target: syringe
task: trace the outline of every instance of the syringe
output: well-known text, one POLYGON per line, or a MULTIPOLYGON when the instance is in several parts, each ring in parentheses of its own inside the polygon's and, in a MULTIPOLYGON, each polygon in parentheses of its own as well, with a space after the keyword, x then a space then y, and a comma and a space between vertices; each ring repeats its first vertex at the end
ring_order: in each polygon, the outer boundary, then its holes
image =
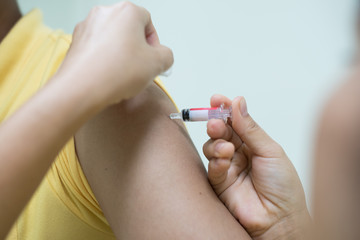
POLYGON ((185 121, 207 121, 211 119, 223 119, 225 123, 229 117, 231 120, 232 114, 232 110, 231 105, 228 109, 224 109, 223 103, 220 107, 216 108, 197 108, 183 109, 181 112, 177 113, 171 113, 170 115, 170 119, 179 119, 185 121))

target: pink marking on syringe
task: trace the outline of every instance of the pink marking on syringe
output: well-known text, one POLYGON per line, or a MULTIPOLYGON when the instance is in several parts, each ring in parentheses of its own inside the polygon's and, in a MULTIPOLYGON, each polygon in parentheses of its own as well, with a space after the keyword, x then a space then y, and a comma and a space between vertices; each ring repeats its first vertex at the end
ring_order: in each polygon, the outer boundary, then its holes
POLYGON ((212 108, 191 108, 190 111, 204 110, 215 110, 218 108, 214 107, 212 108))

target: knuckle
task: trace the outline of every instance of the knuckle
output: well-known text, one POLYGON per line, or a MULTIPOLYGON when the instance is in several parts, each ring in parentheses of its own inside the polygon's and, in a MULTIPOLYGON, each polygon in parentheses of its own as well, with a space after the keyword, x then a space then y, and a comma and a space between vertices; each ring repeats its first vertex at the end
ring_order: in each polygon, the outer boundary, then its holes
POLYGON ((95 17, 96 17, 104 12, 105 7, 103 6, 101 6, 97 5, 99 6, 94 6, 90 11, 89 16, 90 18, 95 17))
POLYGON ((247 129, 248 132, 253 132, 259 130, 260 127, 259 126, 253 119, 251 119, 248 124, 247 129))
POLYGON ((141 10, 142 10, 144 15, 145 15, 147 19, 151 19, 151 13, 147 10, 145 8, 141 8, 141 10))
POLYGON ((77 23, 74 29, 74 34, 79 33, 80 32, 82 28, 83 22, 79 22, 78 25, 77 23))
POLYGON ((263 145, 263 150, 266 155, 269 156, 276 158, 281 158, 286 155, 286 154, 281 145, 276 142, 272 140, 273 141, 269 143, 264 146, 263 145))
POLYGON ((100 6, 95 6, 90 10, 90 14, 92 15, 97 14, 100 10, 100 6))
POLYGON ((135 19, 141 19, 143 15, 142 10, 141 12, 141 7, 140 7, 136 5, 131 2, 127 1, 123 1, 125 2, 121 2, 118 7, 119 12, 123 12, 128 18, 135 19))
POLYGON ((135 6, 132 2, 128 1, 124 1, 120 3, 120 6, 125 7, 134 7, 135 6))
POLYGON ((203 146, 203 152, 206 158, 210 159, 211 158, 210 154, 211 156, 210 152, 210 148, 213 142, 213 140, 209 139, 203 146))
POLYGON ((151 16, 150 12, 145 9, 145 8, 137 6, 133 6, 135 7, 132 9, 134 14, 140 18, 145 20, 146 22, 150 22, 151 20, 151 16))
POLYGON ((283 149, 280 144, 274 141, 273 142, 271 147, 275 154, 276 153, 280 155, 284 155, 285 153, 283 149))
POLYGON ((119 6, 120 9, 125 10, 125 9, 131 11, 135 10, 136 9, 136 5, 129 1, 124 1, 120 3, 119 6))
POLYGON ((73 38, 75 38, 83 33, 84 29, 85 22, 84 21, 80 21, 82 22, 77 23, 74 28, 73 34, 73 38))

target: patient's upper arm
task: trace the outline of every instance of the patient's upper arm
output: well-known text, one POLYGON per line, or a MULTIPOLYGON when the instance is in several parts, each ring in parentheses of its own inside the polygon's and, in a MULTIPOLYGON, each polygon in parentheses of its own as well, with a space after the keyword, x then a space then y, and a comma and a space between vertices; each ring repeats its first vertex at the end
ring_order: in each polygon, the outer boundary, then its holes
POLYGON ((170 113, 176 111, 175 107, 163 91, 157 85, 153 84, 135 98, 123 102, 107 109, 85 124, 76 135, 76 148, 83 170, 98 201, 117 238, 122 239, 250 239, 241 226, 232 216, 216 196, 208 183, 206 173, 200 158, 189 137, 185 128, 181 122, 173 121, 168 118, 170 113))

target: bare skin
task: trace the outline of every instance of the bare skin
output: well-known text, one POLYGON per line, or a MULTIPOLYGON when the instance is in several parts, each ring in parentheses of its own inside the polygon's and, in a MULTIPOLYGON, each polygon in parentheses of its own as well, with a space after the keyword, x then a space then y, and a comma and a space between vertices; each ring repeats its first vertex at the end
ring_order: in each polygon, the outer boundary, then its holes
POLYGON ((77 152, 83 169, 97 199, 118 239, 250 239, 248 235, 217 197, 211 188, 206 177, 206 173, 198 154, 191 141, 183 124, 169 119, 169 114, 176 111, 175 107, 165 93, 154 84, 145 91, 135 98, 112 107, 104 111, 83 126, 75 136, 77 152))
MULTIPOLYGON (((215 196, 205 179, 205 172, 183 126, 170 121, 166 116, 175 109, 167 97, 154 85, 146 86, 154 76, 171 65, 171 60, 156 66, 144 73, 144 80, 128 86, 131 91, 124 91, 124 83, 119 84, 114 65, 114 75, 105 78, 110 87, 98 88, 106 84, 93 81, 73 90, 68 83, 77 80, 69 78, 76 70, 66 66, 83 59, 73 52, 70 62, 63 64, 70 72, 63 71, 55 77, 52 82, 0 127, 0 218, 0 238, 4 238, 11 225, 38 185, 57 152, 70 136, 88 119, 93 118, 76 133, 77 149, 83 169, 112 228, 118 238, 138 239, 150 238, 159 239, 250 239, 241 225, 236 222, 215 196), (100 90, 101 94, 86 102, 88 90, 100 90), (62 102, 56 96, 67 89, 69 97, 62 102), (47 125, 35 117, 29 116, 48 117, 47 125), (38 137, 37 141, 32 141, 35 133, 38 137), (67 122, 58 121, 66 116, 67 122), (78 101, 84 103, 73 108, 78 101), (140 93, 136 98, 125 100, 140 93), (106 106, 121 102, 108 108, 106 106)), ((209 135, 213 138, 204 149, 212 163, 209 167, 209 179, 218 195, 229 192, 221 197, 231 212, 255 239, 304 239, 309 218, 298 178, 282 149, 253 122, 234 124, 232 130, 217 122, 209 122, 209 135), (256 171, 265 166, 267 162, 276 163, 278 172, 256 171), (251 199, 242 198, 240 206, 231 196, 246 196, 251 199), (250 190, 250 194, 237 194, 237 190, 250 190), (217 153, 216 146, 220 141, 225 142, 217 153), (262 162, 257 168, 253 161, 262 162), (233 159, 235 164, 229 164, 233 159)), ((325 110, 320 126, 318 141, 316 146, 315 207, 316 239, 359 239, 360 233, 357 225, 360 220, 358 187, 359 133, 359 75, 358 71, 331 99, 325 110)), ((0 28, 1 40, 21 16, 14 1, 2 1, 1 10, 7 6, 14 11, 0 11, 2 18, 0 28)), ((145 33, 146 42, 150 45, 158 43, 156 33, 150 24, 145 33)), ((240 116, 245 108, 240 105, 242 100, 238 98, 232 103, 228 100, 223 101, 238 107, 240 116)), ((87 29, 86 25, 78 29, 78 40, 81 44, 82 35, 87 29)), ((163 51, 149 59, 165 60, 163 51)), ((127 84, 135 78, 120 74, 127 84)), ((212 105, 217 106, 220 101, 214 99, 212 105)), ((79 49, 86 43, 91 45, 92 41, 85 41, 79 49)), ((94 75, 104 75, 103 70, 94 75)), ((133 63, 141 61, 134 59, 133 63)))
MULTIPOLYGON (((149 85, 156 76, 171 66, 173 62, 172 51, 159 43, 155 29, 151 22, 150 14, 144 9, 130 3, 120 3, 112 6, 96 8, 91 12, 85 21, 78 25, 73 35, 73 42, 62 66, 48 84, 11 116, 1 123, 0 130, 0 238, 3 239, 27 202, 33 194, 55 157, 67 140, 79 129, 82 124, 105 108, 113 104, 135 96, 149 85), (100 44, 117 47, 101 48, 96 48, 100 44), (106 66, 96 63, 97 62, 107 62, 106 66), (62 97, 63 92, 67 92, 67 98, 62 97), (89 96, 89 92, 97 92, 89 96)), ((9 21, 5 27, 11 25, 9 21)), ((7 16, 17 15, 14 13, 7 16)))
POLYGON ((209 160, 209 167, 208 178, 218 196, 254 239, 270 240, 275 239, 301 239, 332 240, 346 239, 355 240, 360 238, 360 231, 358 225, 360 221, 360 210, 359 206, 360 196, 358 188, 359 179, 360 139, 360 110, 359 106, 360 98, 360 66, 358 63, 352 76, 330 98, 324 110, 320 123, 315 149, 314 196, 314 221, 312 221, 307 211, 304 197, 304 193, 297 175, 289 160, 280 146, 276 143, 255 123, 247 112, 244 99, 239 97, 232 101, 223 96, 215 95, 211 100, 211 106, 218 106, 222 103, 233 106, 233 120, 230 125, 226 125, 221 121, 212 121, 208 123, 208 133, 211 138, 204 146, 204 152, 209 160), (244 197, 244 192, 249 193, 244 197))
POLYGON ((219 120, 208 121, 208 135, 212 138, 204 146, 204 154, 209 159, 208 178, 215 192, 234 216, 246 229, 253 239, 307 239, 302 230, 310 219, 306 205, 304 191, 295 169, 279 144, 269 137, 266 133, 252 118, 247 111, 246 101, 242 96, 232 100, 220 95, 214 95, 211 99, 211 107, 217 107, 223 103, 227 106, 232 106, 232 123, 226 124, 219 120))
POLYGON ((319 127, 315 156, 316 164, 314 174, 315 185, 314 192, 314 220, 316 224, 317 232, 316 239, 325 239, 329 240, 342 239, 356 240, 360 238, 360 231, 359 227, 360 217, 360 210, 359 203, 360 199, 359 186, 360 134, 360 110, 359 106, 360 100, 360 65, 357 63, 356 70, 348 81, 344 82, 328 101, 322 116, 319 127))
POLYGON ((4 1, 0 1, 0 43, 2 40, 8 33, 15 24, 21 17, 21 15, 20 10, 18 6, 17 1, 11 0, 2 0, 4 1))
POLYGON ((110 7, 94 8, 86 20, 76 27, 71 48, 59 71, 44 88, 5 122, 0 127, 0 222, 0 238, 4 238, 10 227, 37 187, 57 153, 63 145, 87 120, 91 118, 76 135, 76 146, 83 169, 98 200, 117 238, 126 239, 250 239, 247 233, 239 225, 216 196, 207 181, 205 169, 183 125, 169 120, 168 114, 177 110, 169 99, 155 84, 147 86, 155 76, 168 68, 172 63, 172 55, 170 50, 160 45, 156 32, 146 11, 131 4, 127 3, 110 7), (117 47, 98 50, 97 45, 115 46, 117 47), (61 98, 61 93, 67 91, 67 98, 61 98), (99 62, 112 63, 102 66, 99 62), (45 124, 43 118, 47 119, 45 124), (35 133, 37 138, 33 139, 35 133))

